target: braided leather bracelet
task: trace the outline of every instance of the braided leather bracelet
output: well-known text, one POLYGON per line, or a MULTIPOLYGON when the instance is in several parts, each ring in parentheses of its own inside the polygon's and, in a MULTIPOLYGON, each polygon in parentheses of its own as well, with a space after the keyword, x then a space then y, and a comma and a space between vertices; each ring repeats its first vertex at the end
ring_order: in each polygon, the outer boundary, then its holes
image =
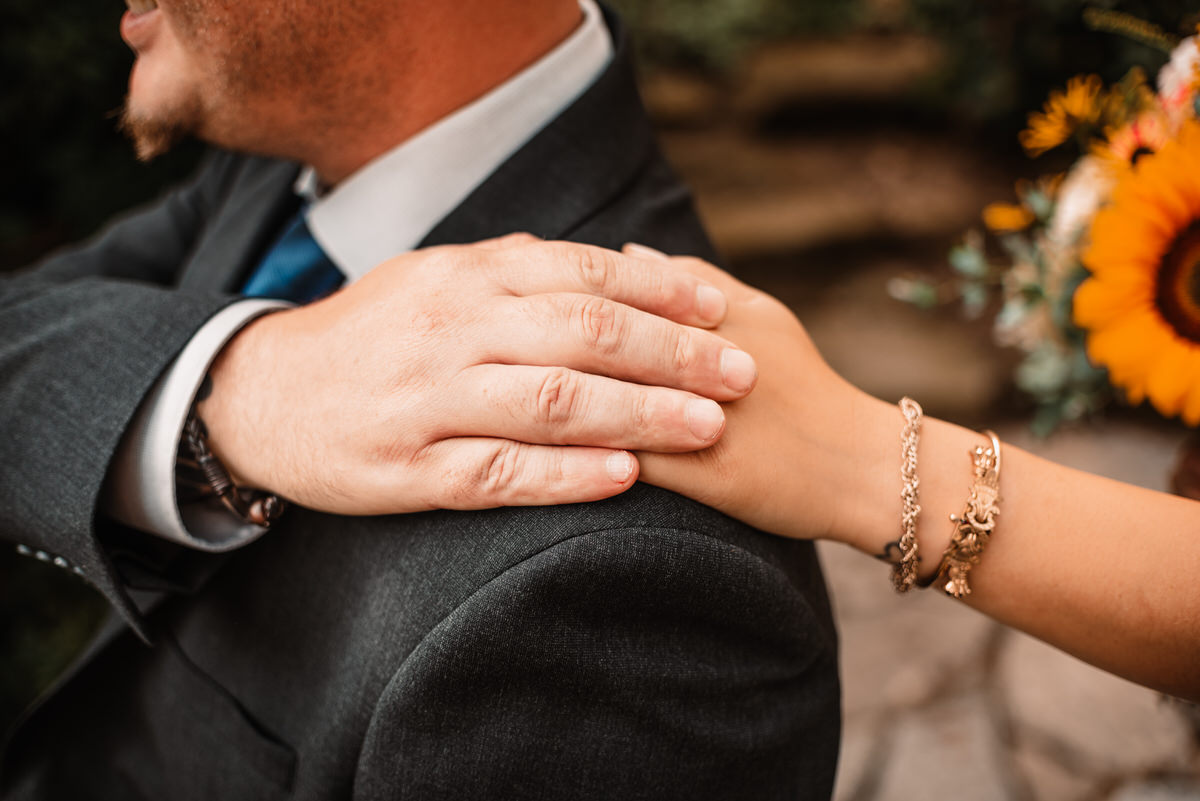
POLYGON ((285 502, 277 495, 258 490, 236 486, 226 469, 208 447, 207 430, 203 422, 193 411, 186 421, 183 434, 188 448, 195 459, 209 489, 229 511, 245 523, 268 528, 281 516, 286 507, 285 502))

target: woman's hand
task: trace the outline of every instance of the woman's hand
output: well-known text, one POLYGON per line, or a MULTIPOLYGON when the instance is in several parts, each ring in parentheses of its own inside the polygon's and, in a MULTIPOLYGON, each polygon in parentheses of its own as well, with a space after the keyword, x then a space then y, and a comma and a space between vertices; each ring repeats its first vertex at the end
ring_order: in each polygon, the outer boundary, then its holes
MULTIPOLYGON (((641 453, 642 480, 684 494, 767 531, 802 538, 830 538, 849 542, 873 553, 879 546, 858 540, 895 528, 899 504, 899 434, 903 420, 896 408, 868 396, 841 378, 825 363, 797 318, 778 300, 697 259, 670 258, 671 268, 686 270, 723 291, 729 303, 726 319, 716 332, 753 356, 759 368, 758 385, 748 397, 725 405, 727 428, 720 442, 701 452, 673 455, 641 453), (895 503, 889 502, 888 488, 895 488, 895 503)), ((635 246, 630 254, 649 255, 635 246)))
MULTIPOLYGON (((963 601, 995 619, 1020 629, 1104 669, 1181 697, 1200 700, 1200 583, 1200 544, 1196 524, 1198 503, 1064 468, 1005 444, 1001 482, 1002 516, 979 566, 971 571, 971 593, 963 601)), ((705 451, 679 455, 641 454, 642 479, 702 501, 763 530, 795 537, 836 539, 875 556, 894 553, 900 529, 900 432, 904 421, 896 406, 871 398, 842 380, 823 361, 797 319, 777 301, 696 260, 672 259, 666 268, 686 269, 726 293, 730 310, 718 333, 748 351, 759 365, 758 385, 748 397, 725 405, 727 428, 720 442, 705 451)), ((931 575, 950 536, 949 514, 962 510, 971 474, 970 449, 987 441, 977 433, 925 416, 920 443, 921 518, 918 533, 924 575, 931 575)))

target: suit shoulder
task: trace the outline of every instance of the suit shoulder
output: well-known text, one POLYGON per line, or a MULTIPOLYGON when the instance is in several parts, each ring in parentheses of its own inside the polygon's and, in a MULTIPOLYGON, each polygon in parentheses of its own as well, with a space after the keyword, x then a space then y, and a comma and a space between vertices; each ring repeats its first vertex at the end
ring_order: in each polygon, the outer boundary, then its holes
MULTIPOLYGON (((625 499, 632 517, 643 500, 647 516, 670 515, 658 522, 583 515, 566 526, 567 533, 479 586, 438 621, 406 656, 376 702, 359 765, 359 785, 451 787, 456 776, 469 776, 477 797, 512 797, 511 787, 559 786, 536 796, 586 798, 827 798, 836 761, 839 710, 835 636, 813 598, 799 588, 794 574, 733 543, 715 513, 673 501, 667 494, 647 489, 644 498, 625 499), (551 779, 560 766, 585 767, 591 780, 569 793, 551 779), (660 786, 646 787, 644 777, 661 775, 666 764, 679 774, 660 786), (462 764, 463 755, 484 755, 480 760, 462 764)), ((463 791, 447 789, 441 797, 462 797, 463 791)))
MULTIPOLYGON (((643 562, 633 568, 653 571, 652 562, 665 557, 690 567, 711 582, 724 582, 722 558, 730 562, 748 560, 777 573, 811 607, 822 626, 832 635, 832 618, 817 555, 811 542, 785 539, 762 533, 713 509, 663 489, 640 484, 623 494, 600 502, 561 506, 526 508, 511 507, 480 512, 436 512, 408 517, 405 535, 410 546, 430 542, 430 557, 460 577, 460 589, 476 588, 513 572, 541 555, 584 552, 607 553, 608 542, 633 535, 645 544, 629 557, 643 562)), ((587 563, 590 571, 604 572, 614 568, 600 557, 587 563)), ((580 569, 585 562, 562 563, 563 568, 580 569)))

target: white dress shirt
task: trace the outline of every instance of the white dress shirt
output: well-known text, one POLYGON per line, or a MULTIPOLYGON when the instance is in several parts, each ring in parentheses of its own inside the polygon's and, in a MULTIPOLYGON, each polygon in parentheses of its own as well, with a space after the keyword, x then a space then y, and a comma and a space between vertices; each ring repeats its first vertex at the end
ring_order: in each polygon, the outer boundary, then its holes
MULTIPOLYGON (((385 260, 415 248, 432 229, 517 150, 556 117, 593 83, 612 58, 612 42, 595 0, 579 0, 585 20, 566 40, 537 62, 482 97, 447 116, 371 162, 326 193, 319 194, 316 173, 305 167, 296 183, 296 192, 310 201, 305 217, 316 241, 351 283, 385 260)), ((207 504, 178 504, 175 481, 175 459, 184 423, 203 378, 218 352, 243 326, 256 317, 290 305, 279 301, 244 299, 216 314, 197 332, 148 395, 126 433, 114 462, 106 510, 122 522, 201 550, 216 552, 237 548, 264 533, 262 528, 240 522, 226 511, 207 504)))

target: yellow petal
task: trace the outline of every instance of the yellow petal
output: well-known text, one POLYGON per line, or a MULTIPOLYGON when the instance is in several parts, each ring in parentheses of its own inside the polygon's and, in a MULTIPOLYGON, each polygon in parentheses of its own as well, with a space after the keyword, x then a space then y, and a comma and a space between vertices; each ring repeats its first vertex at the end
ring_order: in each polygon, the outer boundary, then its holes
POLYGON ((1093 330, 1109 325, 1124 316, 1152 310, 1154 298, 1154 285, 1147 275, 1134 272, 1126 272, 1087 279, 1077 290, 1073 298, 1073 315, 1076 325, 1086 329, 1093 330))
POLYGON ((1125 318, 1089 336, 1087 343, 1087 352, 1093 363, 1108 367, 1112 383, 1140 396, 1143 392, 1149 367, 1148 354, 1153 353, 1152 344, 1156 330, 1164 326, 1153 314, 1137 314, 1125 318))
POLYGON ((993 203, 984 208, 982 215, 985 225, 989 230, 999 233, 1016 232, 1028 228, 1036 218, 1032 211, 1021 205, 1002 203, 993 203))
POLYGON ((1165 417, 1174 417, 1180 413, 1189 390, 1189 365, 1190 349, 1177 340, 1173 341, 1169 337, 1167 343, 1158 347, 1162 348, 1152 356, 1152 366, 1148 374, 1146 384, 1146 394, 1157 411, 1165 417))

